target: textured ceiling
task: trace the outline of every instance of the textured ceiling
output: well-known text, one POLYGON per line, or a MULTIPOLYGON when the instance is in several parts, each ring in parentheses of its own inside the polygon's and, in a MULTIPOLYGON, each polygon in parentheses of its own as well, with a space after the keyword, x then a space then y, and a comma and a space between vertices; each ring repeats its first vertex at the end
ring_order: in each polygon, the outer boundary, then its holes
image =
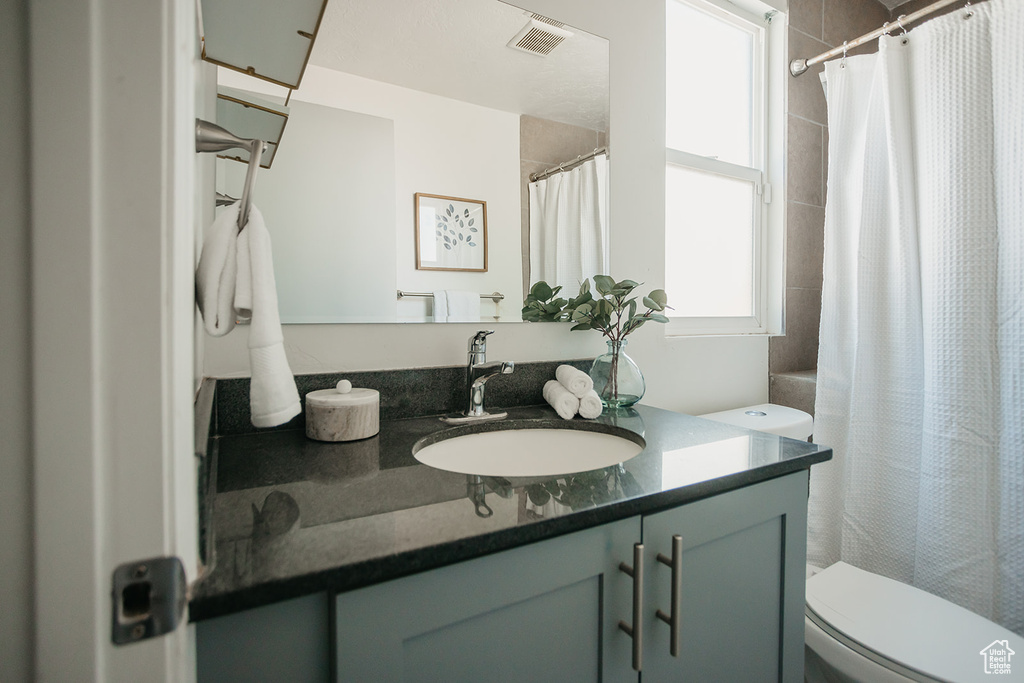
POLYGON ((496 109, 579 125, 598 130, 607 130, 608 108, 608 41, 566 26, 574 34, 545 57, 520 52, 505 45, 525 26, 529 18, 522 9, 494 0, 329 0, 310 59, 312 64, 496 109))

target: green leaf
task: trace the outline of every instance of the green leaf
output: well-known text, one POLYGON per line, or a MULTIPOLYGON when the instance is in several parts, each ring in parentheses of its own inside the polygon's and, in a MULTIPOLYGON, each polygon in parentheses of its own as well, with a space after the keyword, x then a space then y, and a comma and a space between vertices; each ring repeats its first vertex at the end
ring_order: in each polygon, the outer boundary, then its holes
POLYGON ((655 313, 648 316, 648 319, 661 323, 668 323, 669 319, 667 316, 660 314, 655 313))
POLYGON ((550 286, 545 281, 539 281, 533 285, 530 290, 530 295, 541 301, 545 301, 551 298, 554 293, 550 286))
POLYGON ((594 275, 594 283, 597 290, 600 294, 605 295, 609 294, 615 287, 615 281, 610 277, 606 275, 594 275))
POLYGON ((568 302, 570 307, 575 308, 588 304, 594 300, 589 290, 576 297, 568 302))
POLYGON ((589 324, 593 317, 591 312, 578 309, 570 313, 570 319, 574 322, 579 322, 584 321, 589 324))
POLYGON ((663 310, 667 304, 668 298, 666 292, 661 289, 652 290, 648 295, 648 297, 659 304, 659 307, 655 310, 663 310))
POLYGON ((582 322, 584 323, 579 323, 575 325, 571 328, 571 331, 582 330, 587 330, 592 329, 591 324, 586 322, 582 322))
POLYGON ((615 288, 623 290, 628 293, 630 291, 640 285, 640 283, 628 279, 615 283, 615 288))
POLYGON ((646 296, 643 299, 643 303, 647 308, 656 311, 660 311, 664 308, 656 301, 646 296))
POLYGON ((635 316, 637 308, 636 299, 634 298, 629 300, 628 305, 628 316, 630 320, 635 316))

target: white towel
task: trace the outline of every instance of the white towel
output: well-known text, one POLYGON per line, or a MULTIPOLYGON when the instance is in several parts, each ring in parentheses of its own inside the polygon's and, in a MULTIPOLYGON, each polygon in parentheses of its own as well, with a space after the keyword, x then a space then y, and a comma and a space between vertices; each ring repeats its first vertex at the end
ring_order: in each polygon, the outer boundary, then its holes
POLYGON ((270 427, 283 424, 302 411, 295 382, 284 351, 272 259, 270 236, 259 210, 253 205, 250 210, 248 222, 238 237, 238 271, 240 276, 247 272, 252 276, 247 280, 239 279, 235 300, 235 307, 241 317, 251 317, 249 340, 251 380, 250 393, 251 422, 255 427, 270 427))
POLYGON ((196 299, 207 333, 214 337, 226 335, 235 326, 236 316, 234 302, 237 277, 237 224, 238 207, 237 203, 224 209, 206 232, 201 254, 196 272, 196 299))
POLYGON ((592 389, 579 399, 580 402, 579 411, 580 416, 587 419, 593 419, 599 417, 603 411, 603 404, 597 392, 592 389))
POLYGON ((570 392, 556 380, 550 380, 545 383, 542 391, 544 399, 554 408, 558 415, 564 419, 572 419, 576 414, 579 408, 579 399, 570 392))
POLYGON ((480 322, 480 307, 481 301, 479 293, 473 291, 453 290, 438 290, 433 292, 433 315, 435 322, 480 322))
POLYGON ((258 427, 271 427, 285 423, 301 411, 297 388, 284 352, 273 269, 270 239, 261 214, 255 206, 251 208, 248 222, 240 235, 237 229, 238 203, 222 211, 207 233, 196 274, 197 299, 207 332, 213 336, 221 336, 233 329, 236 319, 251 319, 248 344, 251 370, 250 403, 252 425, 258 427))
POLYGON ((562 385, 577 397, 581 398, 589 392, 593 390, 593 380, 588 374, 578 369, 568 365, 563 364, 556 367, 556 378, 562 385))

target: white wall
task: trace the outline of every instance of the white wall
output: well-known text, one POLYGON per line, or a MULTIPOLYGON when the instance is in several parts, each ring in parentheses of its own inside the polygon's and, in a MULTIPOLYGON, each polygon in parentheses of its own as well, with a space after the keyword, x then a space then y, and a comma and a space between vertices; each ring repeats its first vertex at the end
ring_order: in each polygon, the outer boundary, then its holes
MULTIPOLYGON (((427 291, 442 289, 464 289, 482 292, 500 291, 510 296, 497 312, 490 302, 482 302, 482 316, 519 312, 521 273, 519 166, 519 115, 504 112, 310 65, 305 72, 301 88, 292 94, 291 103, 309 103, 340 110, 390 120, 394 127, 393 155, 394 175, 386 190, 394 195, 392 264, 380 264, 381 279, 391 278, 387 285, 367 282, 375 297, 385 296, 400 320, 430 319, 429 303, 422 299, 396 299, 394 290, 427 291), (481 200, 487 202, 489 271, 482 273, 416 270, 415 266, 414 217, 413 197, 416 192, 481 200)), ((376 192, 387 178, 368 165, 361 167, 346 159, 326 153, 304 155, 310 174, 360 174, 362 182, 376 192)), ((265 181, 274 183, 279 163, 294 151, 293 143, 302 143, 304 136, 301 105, 286 126, 276 162, 258 181, 255 202, 262 206, 267 202, 265 181)), ((236 72, 221 70, 221 83, 233 87, 273 93, 273 89, 236 72)), ((375 248, 357 237, 349 242, 365 263, 378 264, 375 248)), ((279 281, 293 280, 288 261, 274 261, 279 281)), ((366 321, 380 318, 366 313, 380 308, 375 304, 354 315, 366 321)), ((296 319, 286 308, 288 300, 282 299, 282 319, 296 319)), ((292 218, 298 220, 310 213, 305 210, 292 218)), ((304 277, 310 273, 307 262, 304 277)))
POLYGON ((310 65, 303 77, 302 87, 293 97, 316 103, 392 119, 395 123, 396 264, 399 290, 430 291, 442 288, 511 293, 510 304, 517 305, 521 282, 519 163, 519 116, 310 65), (415 270, 413 195, 418 192, 487 201, 489 269, 487 273, 443 272, 415 270))
MULTIPOLYGON (((626 6, 615 0, 517 0, 516 4, 610 39, 611 144, 610 215, 612 238, 612 276, 643 281, 646 287, 660 287, 664 280, 664 3, 660 0, 639 0, 626 6)), ((685 412, 696 413, 767 401, 767 337, 665 338, 661 327, 649 324, 630 337, 629 351, 644 371, 649 385, 645 403, 685 412)), ((284 333, 291 366, 295 373, 452 365, 464 362, 466 340, 477 325, 357 325, 287 326, 284 333)), ((524 361, 576 358, 596 355, 605 348, 597 332, 569 332, 568 327, 545 324, 499 324, 489 343, 491 358, 524 361)), ((205 369, 209 376, 243 376, 248 374, 244 329, 217 340, 207 340, 205 369)))
MULTIPOLYGON (((396 317, 395 227, 394 175, 395 155, 393 122, 387 119, 293 100, 285 133, 271 168, 258 172, 254 203, 262 213, 272 240, 279 310, 283 323, 394 321, 396 317)), ((235 161, 217 159, 217 190, 240 197, 248 166, 235 161)))
POLYGON ((3 442, 0 446, 0 500, 4 501, 0 521, 0 681, 26 681, 32 679, 33 627, 32 529, 31 436, 31 358, 29 265, 30 241, 28 155, 27 10, 27 2, 16 0, 0 4, 0 43, 3 53, 0 63, 0 91, 9 94, 0 101, 0 186, 0 222, 3 246, 0 250, 0 425, 3 442))

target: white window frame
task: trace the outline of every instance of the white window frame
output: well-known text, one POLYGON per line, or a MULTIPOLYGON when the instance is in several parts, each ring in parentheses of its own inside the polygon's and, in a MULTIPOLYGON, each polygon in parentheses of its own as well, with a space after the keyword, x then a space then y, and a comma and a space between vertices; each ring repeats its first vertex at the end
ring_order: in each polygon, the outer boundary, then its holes
POLYGON ((753 166, 747 167, 666 147, 666 170, 673 165, 696 171, 712 173, 753 183, 755 194, 760 200, 753 222, 753 316, 709 317, 675 316, 669 310, 670 321, 665 327, 666 336, 725 335, 770 335, 783 333, 785 214, 785 146, 786 118, 785 93, 787 18, 778 0, 666 0, 666 2, 680 2, 749 30, 752 24, 755 28, 752 156, 753 166))

